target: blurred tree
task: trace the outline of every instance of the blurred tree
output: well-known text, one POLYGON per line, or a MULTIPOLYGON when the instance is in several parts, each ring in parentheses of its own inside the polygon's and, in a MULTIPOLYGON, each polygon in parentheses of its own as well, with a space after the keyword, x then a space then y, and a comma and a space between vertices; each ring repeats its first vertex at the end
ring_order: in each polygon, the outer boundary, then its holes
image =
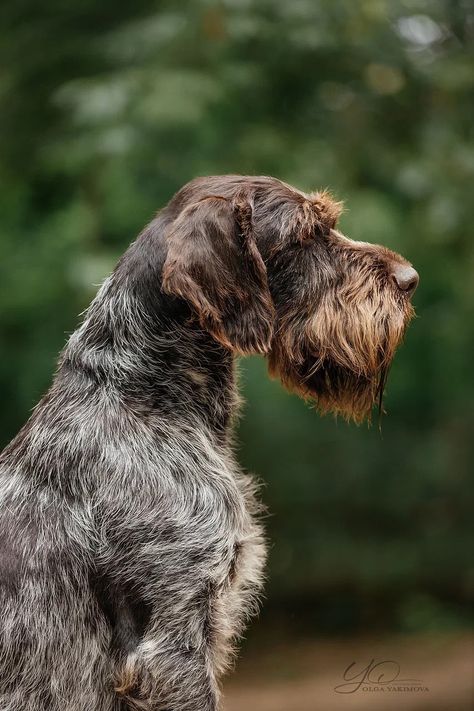
POLYGON ((269 602, 286 609, 296 600, 319 601, 314 623, 345 626, 388 621, 409 628, 454 622, 474 591, 474 573, 470 558, 472 492, 468 477, 472 454, 473 391, 472 386, 474 250, 468 229, 474 220, 472 116, 474 111, 473 10, 468 0, 320 0, 196 0, 126 3, 121 0, 49 0, 40 7, 31 0, 5 0, 0 10, 0 151, 0 227, 0 377, 2 441, 14 434, 50 380, 55 356, 98 283, 136 232, 183 182, 199 174, 230 172, 274 174, 307 190, 327 185, 348 203, 341 227, 353 238, 381 242, 409 257, 420 272, 422 282, 415 299, 419 317, 393 367, 382 434, 321 419, 267 378, 262 360, 242 363, 244 389, 249 403, 241 427, 242 459, 269 483, 263 493, 273 515, 268 522, 272 539, 269 602))

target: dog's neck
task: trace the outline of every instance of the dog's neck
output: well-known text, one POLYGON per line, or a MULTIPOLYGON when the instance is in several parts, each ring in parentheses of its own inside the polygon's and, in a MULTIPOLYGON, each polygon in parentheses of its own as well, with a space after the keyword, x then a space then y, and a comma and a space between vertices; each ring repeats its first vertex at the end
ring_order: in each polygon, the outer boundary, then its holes
POLYGON ((58 375, 59 380, 62 372, 74 370, 91 386, 116 389, 125 405, 147 415, 149 421, 177 421, 186 426, 204 428, 225 443, 232 427, 231 417, 236 411, 238 402, 233 354, 221 346, 191 318, 187 307, 161 293, 159 265, 148 264, 149 269, 143 270, 143 255, 134 256, 143 246, 138 240, 126 254, 113 274, 104 283, 86 313, 83 323, 71 337, 62 355, 58 375))

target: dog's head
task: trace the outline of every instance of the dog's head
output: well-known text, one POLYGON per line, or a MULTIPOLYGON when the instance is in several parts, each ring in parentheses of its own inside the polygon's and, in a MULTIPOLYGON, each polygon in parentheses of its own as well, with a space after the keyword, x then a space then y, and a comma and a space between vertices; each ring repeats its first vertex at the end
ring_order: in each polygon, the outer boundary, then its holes
POLYGON ((240 354, 261 353, 268 357, 270 373, 279 377, 289 389, 315 401, 322 412, 331 411, 359 421, 369 415, 374 404, 381 399, 388 369, 413 313, 410 298, 418 283, 418 274, 405 259, 384 247, 350 240, 335 229, 342 206, 325 193, 305 194, 275 179, 227 176, 195 180, 178 193, 170 205, 175 215, 167 233, 168 250, 163 272, 163 290, 188 302, 203 328, 224 346, 240 354))

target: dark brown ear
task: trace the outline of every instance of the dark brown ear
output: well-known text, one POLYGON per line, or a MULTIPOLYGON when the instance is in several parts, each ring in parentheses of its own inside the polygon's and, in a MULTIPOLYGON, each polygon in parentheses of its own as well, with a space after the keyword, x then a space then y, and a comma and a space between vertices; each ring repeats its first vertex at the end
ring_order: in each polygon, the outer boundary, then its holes
POLYGON ((273 331, 274 309, 268 286, 266 268, 255 242, 252 227, 252 209, 249 200, 232 201, 216 196, 212 196, 186 206, 173 223, 167 235, 168 252, 163 271, 163 289, 166 293, 183 298, 188 302, 198 317, 202 328, 207 330, 223 345, 241 354, 266 353, 269 349, 273 331))

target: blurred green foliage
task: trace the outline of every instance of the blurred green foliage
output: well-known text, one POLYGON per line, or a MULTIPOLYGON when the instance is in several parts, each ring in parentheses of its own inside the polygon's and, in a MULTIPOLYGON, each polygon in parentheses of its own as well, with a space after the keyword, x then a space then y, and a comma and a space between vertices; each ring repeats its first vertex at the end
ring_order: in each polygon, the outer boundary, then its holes
POLYGON ((409 257, 422 275, 415 299, 418 315, 391 370, 382 431, 324 420, 266 376, 264 361, 251 359, 240 365, 247 404, 240 429, 242 461, 267 482, 262 494, 271 512, 267 522, 272 541, 268 610, 285 609, 329 628, 387 624, 407 629, 434 628, 462 620, 474 588, 472 560, 472 489, 468 479, 473 460, 473 390, 472 386, 474 261, 473 239, 474 116, 473 7, 468 0, 187 0, 178 2, 103 0, 4 0, 0 9, 0 183, 0 346, 1 440, 8 442, 50 381, 56 354, 103 277, 135 234, 184 182, 197 175, 231 172, 274 175, 307 190, 327 186, 348 204, 341 227, 350 237, 383 243, 409 257))

